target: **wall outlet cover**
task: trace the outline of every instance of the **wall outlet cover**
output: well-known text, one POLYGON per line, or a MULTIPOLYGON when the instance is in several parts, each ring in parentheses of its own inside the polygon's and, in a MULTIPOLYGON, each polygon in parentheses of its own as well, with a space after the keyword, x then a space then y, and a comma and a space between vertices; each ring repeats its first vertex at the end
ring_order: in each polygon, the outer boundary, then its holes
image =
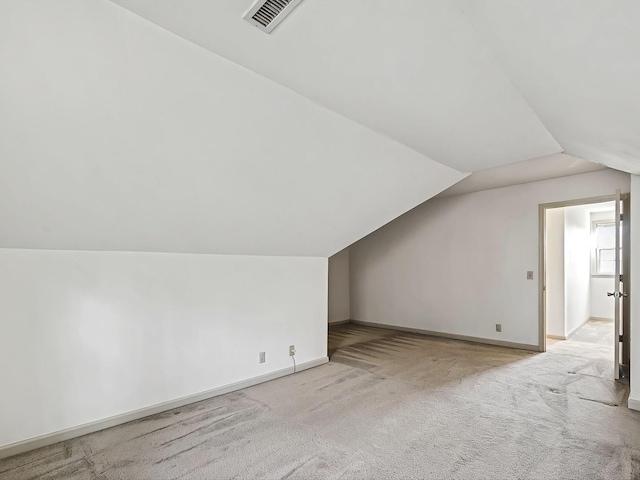
POLYGON ((527 271, 527 279, 529 280, 533 280, 533 278, 534 272, 532 271, 527 271))
POLYGON ((259 357, 259 362, 261 363, 265 363, 266 359, 266 353, 264 352, 260 352, 259 357))
POLYGON ((500 332, 502 331, 502 327, 501 324, 496 324, 496 332, 500 332))

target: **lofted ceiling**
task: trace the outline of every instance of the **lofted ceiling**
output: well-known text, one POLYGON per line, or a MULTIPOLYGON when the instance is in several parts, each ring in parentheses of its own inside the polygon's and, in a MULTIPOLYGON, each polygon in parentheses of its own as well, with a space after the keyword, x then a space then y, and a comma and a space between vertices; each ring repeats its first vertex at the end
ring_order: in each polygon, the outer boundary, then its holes
POLYGON ((640 3, 636 0, 393 0, 304 0, 270 36, 259 31, 240 18, 254 0, 111 0, 174 33, 269 78, 337 112, 460 171, 474 171, 565 151, 572 155, 632 173, 640 173, 640 96, 637 89, 640 82, 640 3))
POLYGON ((515 85, 544 124, 567 153, 635 174, 640 174, 640 32, 640 0, 560 0, 458 0, 466 17, 478 31, 484 43, 493 51, 515 85))
POLYGON ((318 105, 265 78, 198 47, 109 2, 77 0, 60 1, 0 1, 0 198, 0 247, 89 250, 111 250, 235 254, 330 256, 463 178, 463 174, 318 105))
POLYGON ((478 172, 443 195, 578 173, 599 168, 595 162, 639 175, 640 75, 640 3, 636 0, 393 0, 304 0, 269 36, 241 19, 254 0, 64 0, 0 1, 0 123, 0 247, 159 251, 201 253, 329 256, 461 180, 469 172, 478 172))
POLYGON ((192 42, 279 83, 324 106, 457 170, 468 172, 558 152, 562 150, 516 88, 454 2, 447 0, 305 0, 268 36, 242 19, 242 14, 252 6, 254 0, 113 0, 118 4, 192 42))
POLYGON ((581 174, 606 169, 607 167, 575 157, 565 154, 555 154, 548 156, 526 160, 502 166, 477 171, 439 194, 438 197, 444 197, 534 182, 581 174))

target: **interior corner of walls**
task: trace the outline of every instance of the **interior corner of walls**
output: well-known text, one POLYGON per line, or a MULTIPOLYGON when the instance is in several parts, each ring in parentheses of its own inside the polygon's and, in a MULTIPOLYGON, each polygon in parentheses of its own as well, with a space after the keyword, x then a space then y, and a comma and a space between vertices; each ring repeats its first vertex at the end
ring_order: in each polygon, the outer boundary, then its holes
POLYGON ((350 306, 349 253, 348 249, 344 249, 329 259, 328 290, 328 319, 329 323, 342 322, 350 317, 350 306))
MULTIPOLYGON (((371 322, 395 319, 401 327, 409 325, 403 318, 421 318, 414 326, 425 330, 486 337, 495 335, 496 317, 503 315, 511 319, 498 337, 504 340, 527 345, 538 344, 540 340, 539 305, 539 291, 537 282, 527 282, 525 272, 540 262, 540 206, 557 202, 610 195, 629 177, 625 174, 603 170, 590 173, 441 198, 424 204, 353 245, 350 250, 351 318, 371 322), (465 296, 453 305, 441 302, 441 290, 459 290, 474 292, 473 279, 487 278, 487 272, 496 272, 491 278, 492 289, 486 289, 484 297, 465 296), (504 305, 505 291, 508 298, 519 298, 521 302, 508 301, 508 312, 500 311, 495 305, 504 305)), ((563 266, 557 276, 559 292, 557 305, 559 324, 564 325, 565 314, 564 295, 565 274, 563 266)), ((561 211, 557 216, 558 232, 558 258, 564 263, 564 217, 561 211)), ((559 326, 555 333, 563 336, 567 333, 559 326)))

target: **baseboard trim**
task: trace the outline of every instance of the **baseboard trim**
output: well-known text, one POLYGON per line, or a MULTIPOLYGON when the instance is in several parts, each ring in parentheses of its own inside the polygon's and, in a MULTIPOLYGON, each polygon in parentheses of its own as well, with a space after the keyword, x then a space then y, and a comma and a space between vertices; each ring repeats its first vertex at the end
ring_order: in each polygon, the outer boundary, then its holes
POLYGON ((331 321, 327 324, 330 326, 345 324, 349 323, 352 321, 349 319, 345 319, 347 320, 331 321))
POLYGON ((614 322, 614 320, 613 318, 601 317, 591 317, 590 316, 589 321, 595 321, 610 322, 614 322))
POLYGON ((637 400, 629 398, 628 401, 628 408, 633 410, 640 411, 640 400, 637 400))
POLYGON ((379 323, 375 323, 357 320, 351 320, 351 323, 371 327, 376 327, 420 334, 470 342, 504 347, 539 352, 539 345, 527 344, 491 339, 441 332, 409 327, 404 327, 393 325, 379 323))
POLYGON ((601 317, 589 317, 588 319, 576 327, 566 336, 546 334, 547 338, 559 340, 567 340, 573 335, 581 328, 590 321, 596 321, 613 322, 614 320, 609 318, 601 317))
POLYGON ((578 326, 574 327, 572 331, 571 331, 566 335, 566 339, 568 339, 572 336, 581 328, 592 319, 589 317, 580 324, 578 326))
MULTIPOLYGON (((0 447, 0 459, 5 458, 70 439, 143 418, 152 415, 242 389, 292 374, 294 366, 283 369, 195 394, 145 407, 129 412, 47 434, 0 447)), ((321 358, 296 365, 296 373, 325 364, 329 361, 328 357, 321 358)))

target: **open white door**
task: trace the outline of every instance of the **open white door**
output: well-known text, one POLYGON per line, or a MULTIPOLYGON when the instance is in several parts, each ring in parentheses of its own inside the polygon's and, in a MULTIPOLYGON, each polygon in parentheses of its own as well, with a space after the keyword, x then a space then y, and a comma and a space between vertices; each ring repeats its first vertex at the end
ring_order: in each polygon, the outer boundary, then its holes
POLYGON ((621 250, 621 197, 621 192, 617 189, 615 204, 615 262, 614 285, 614 338, 614 378, 619 380, 620 374, 620 330, 621 316, 620 303, 621 295, 620 288, 621 258, 620 254, 621 250))
POLYGON ((614 378, 617 380, 624 376, 628 377, 629 351, 628 345, 629 337, 629 318, 630 306, 627 292, 630 278, 629 267, 629 210, 630 202, 627 194, 624 199, 624 216, 621 210, 623 205, 620 190, 617 189, 615 203, 615 251, 614 292, 608 292, 608 296, 614 296, 614 378))

